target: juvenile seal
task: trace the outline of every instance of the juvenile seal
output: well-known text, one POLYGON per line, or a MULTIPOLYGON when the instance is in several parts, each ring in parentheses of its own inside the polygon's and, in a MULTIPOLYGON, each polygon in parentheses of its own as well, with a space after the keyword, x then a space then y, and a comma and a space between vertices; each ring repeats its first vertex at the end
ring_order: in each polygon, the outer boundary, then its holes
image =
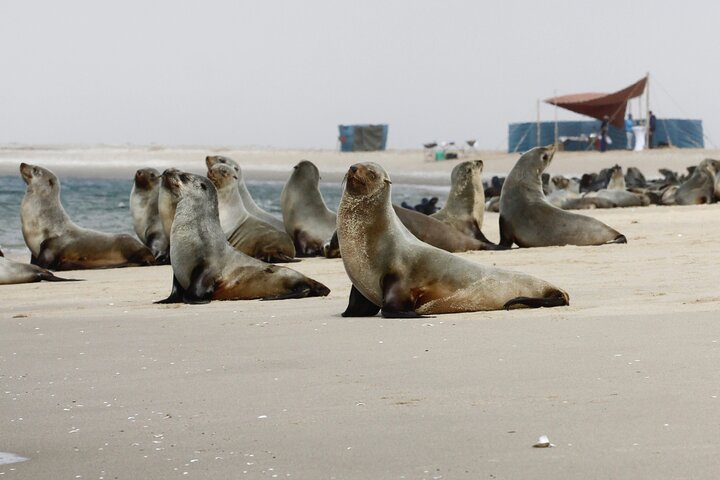
POLYGON ((130 209, 133 220, 133 227, 138 237, 152 252, 158 264, 169 264, 169 239, 164 230, 158 207, 160 184, 160 174, 155 168, 143 168, 136 171, 134 181, 129 200, 130 209))
POLYGON ((2 256, 2 252, 0 252, 0 285, 17 284, 38 282, 43 280, 52 282, 65 281, 74 281, 77 279, 69 279, 56 276, 48 270, 37 265, 27 264, 10 260, 2 256))
POLYGON ((207 176, 217 189, 220 224, 226 237, 231 245, 238 250, 252 257, 268 262, 287 262, 294 261, 295 249, 291 238, 284 232, 279 231, 267 223, 250 214, 246 209, 239 194, 237 183, 238 176, 235 170, 229 165, 219 163, 208 169, 207 176))
POLYGON ((283 221, 265 210, 258 206, 252 197, 245 183, 241 168, 236 161, 228 157, 217 155, 212 156, 206 156, 206 165, 208 169, 218 163, 229 165, 235 170, 238 175, 238 189, 244 205, 248 212, 261 220, 266 222, 281 232, 285 232, 285 227, 283 221))
POLYGON ((21 205, 21 217, 23 237, 31 253, 31 263, 41 267, 56 270, 86 269, 154 265, 155 261, 151 251, 144 245, 130 235, 105 233, 80 227, 73 222, 63 208, 60 199, 60 184, 56 176, 49 170, 22 162, 20 172, 27 186, 21 205))
POLYGON ((220 225, 216 189, 209 179, 194 174, 165 171, 161 188, 170 190, 177 201, 176 209, 171 231, 170 253, 173 272, 173 284, 171 296, 157 303, 206 303, 212 300, 275 299, 300 298, 314 296, 326 296, 329 292, 328 288, 298 272, 285 267, 268 264, 248 256, 234 249, 227 241, 220 225))
POLYGON ((499 223, 500 235, 500 245, 509 247, 514 243, 521 247, 534 247, 558 245, 599 245, 609 243, 627 243, 626 237, 596 219, 559 209, 548 202, 542 190, 541 175, 553 158, 554 147, 537 147, 522 155, 506 178, 501 194, 499 223))
POLYGON ((303 160, 295 166, 291 175, 282 190, 280 199, 286 233, 293 239, 297 256, 310 256, 323 255, 323 246, 330 241, 336 227, 336 214, 327 208, 319 188, 320 175, 316 166, 311 161, 303 160))
POLYGON ((343 316, 370 316, 381 310, 385 317, 411 317, 420 315, 491 310, 521 306, 534 307, 568 305, 568 294, 540 279, 527 275, 483 266, 423 243, 413 236, 402 224, 392 208, 390 179, 382 167, 372 162, 352 165, 346 176, 344 192, 339 206, 337 230, 343 263, 352 283, 349 305, 343 316))
POLYGON ((461 232, 485 243, 490 243, 481 230, 484 216, 485 197, 482 179, 483 164, 482 160, 464 161, 455 166, 451 173, 451 188, 447 200, 442 208, 431 216, 453 227, 461 232))

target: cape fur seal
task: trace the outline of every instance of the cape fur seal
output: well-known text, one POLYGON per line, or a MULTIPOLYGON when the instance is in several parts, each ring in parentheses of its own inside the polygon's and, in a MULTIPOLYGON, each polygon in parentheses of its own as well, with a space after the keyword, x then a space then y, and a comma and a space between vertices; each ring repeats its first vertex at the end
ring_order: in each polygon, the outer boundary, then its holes
POLYGON ((208 170, 214 165, 218 163, 229 165, 235 170, 238 175, 238 180, 237 185, 243 204, 248 212, 257 218, 266 222, 281 232, 285 232, 285 227, 283 221, 265 210, 258 206, 252 197, 245 183, 241 168, 236 161, 228 157, 217 155, 212 156, 206 156, 206 165, 208 170))
POLYGON ((21 175, 27 186, 21 205, 21 217, 23 237, 31 253, 31 263, 41 267, 56 270, 86 269, 154 265, 155 259, 150 249, 130 235, 105 233, 80 227, 73 222, 63 208, 60 199, 60 184, 56 176, 49 170, 38 166, 22 163, 20 167, 21 175))
POLYGON ((323 255, 323 246, 330 241, 336 227, 336 214, 327 208, 319 188, 320 175, 316 166, 311 161, 303 160, 295 166, 291 175, 282 190, 280 199, 285 229, 294 242, 297 256, 310 256, 323 255))
POLYGON ((155 168, 143 168, 136 171, 134 181, 129 200, 130 209, 133 221, 133 227, 138 237, 152 252, 158 264, 169 264, 169 238, 165 233, 159 211, 158 204, 160 185, 160 174, 155 168))
POLYGON ((30 283, 42 281, 49 281, 53 282, 62 281, 76 281, 76 279, 69 279, 56 276, 47 269, 35 265, 22 263, 10 260, 4 257, 0 251, 0 285, 30 283))
POLYGON ((505 180, 500 197, 500 213, 499 217, 500 245, 509 247, 514 243, 521 247, 534 247, 560 245, 599 245, 609 243, 626 243, 626 237, 596 219, 559 209, 548 202, 542 190, 541 175, 551 161, 555 152, 553 147, 536 147, 522 155, 505 180))
POLYGON ((447 199, 443 207, 431 216, 453 227, 461 232, 485 243, 490 243, 481 230, 484 216, 485 200, 484 187, 482 182, 483 160, 464 161, 455 166, 451 173, 451 188, 447 199))
POLYGON ((181 173, 180 169, 170 168, 164 171, 161 177, 160 187, 158 197, 158 211, 165 236, 170 240, 171 229, 175 213, 177 202, 177 197, 168 188, 162 188, 162 184, 166 176, 181 173))
POLYGON ((269 299, 300 298, 314 296, 326 296, 329 292, 328 288, 298 272, 288 268, 264 263, 235 250, 227 241, 220 224, 216 189, 209 179, 194 174, 165 171, 161 188, 170 190, 177 201, 176 209, 171 231, 170 253, 173 272, 173 286, 170 296, 157 303, 206 303, 212 300, 269 299))
POLYGON ((217 163, 208 170, 207 176, 217 188, 219 217, 221 226, 226 237, 231 245, 238 250, 252 257, 268 262, 287 262, 294 261, 295 249, 291 238, 284 232, 279 231, 267 223, 250 214, 245 208, 238 190, 238 176, 236 171, 229 165, 217 163))
POLYGON ((381 310, 385 317, 413 317, 418 315, 493 310, 518 306, 534 307, 567 305, 569 300, 565 292, 544 281, 528 275, 482 266, 421 242, 405 228, 393 210, 391 202, 391 182, 383 168, 373 162, 352 165, 345 178, 345 186, 338 212, 337 230, 342 257, 345 269, 353 284, 348 307, 342 316, 371 316, 381 310))
POLYGON ((686 205, 712 203, 715 201, 715 186, 716 176, 720 168, 720 161, 708 158, 703 160, 694 170, 690 177, 677 188, 674 196, 674 200, 677 205, 686 205))

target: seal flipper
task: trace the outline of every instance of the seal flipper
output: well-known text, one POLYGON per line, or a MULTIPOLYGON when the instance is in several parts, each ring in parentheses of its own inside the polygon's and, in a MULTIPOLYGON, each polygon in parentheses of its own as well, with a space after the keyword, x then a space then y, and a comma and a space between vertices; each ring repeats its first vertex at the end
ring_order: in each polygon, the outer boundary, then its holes
POLYGON ((381 280, 381 287, 383 294, 383 303, 381 311, 382 316, 386 318, 418 318, 422 316, 415 312, 415 304, 414 300, 408 293, 400 277, 394 274, 385 274, 381 280))
POLYGON ((348 307, 341 315, 344 317, 353 317, 374 316, 380 311, 380 307, 373 303, 360 293, 353 284, 350 294, 348 307))
POLYGON ((179 303, 183 303, 183 299, 185 291, 180 284, 175 276, 173 274, 173 284, 171 294, 165 299, 154 302, 156 304, 164 304, 179 303))
POLYGON ((183 302, 190 304, 200 304, 209 303, 215 290, 215 278, 211 271, 203 262, 196 266, 190 276, 190 283, 183 295, 183 302))
POLYGON ((502 247, 509 248, 513 246, 514 240, 510 233, 508 224, 501 214, 499 217, 499 221, 500 241, 498 245, 502 247))
POLYGON ((625 236, 621 234, 619 234, 616 238, 610 241, 606 242, 606 244, 627 244, 627 240, 625 236))
POLYGON ((529 308, 551 307, 564 306, 569 305, 569 301, 566 295, 562 294, 561 292, 557 292, 555 296, 543 298, 527 297, 517 297, 510 300, 504 304, 503 308, 507 310, 516 305, 523 305, 529 308))

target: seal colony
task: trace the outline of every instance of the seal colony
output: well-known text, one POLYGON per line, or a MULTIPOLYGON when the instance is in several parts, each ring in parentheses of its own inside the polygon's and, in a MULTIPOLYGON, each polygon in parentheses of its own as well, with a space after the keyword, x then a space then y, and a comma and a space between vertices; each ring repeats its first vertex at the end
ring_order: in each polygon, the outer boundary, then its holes
POLYGON ((352 165, 345 178, 345 187, 338 211, 337 231, 342 260, 352 284, 349 304, 342 316, 373 316, 380 310, 385 317, 414 317, 426 314, 456 313, 517 307, 550 307, 570 304, 568 294, 547 282, 528 275, 482 266, 421 242, 402 224, 392 207, 390 178, 382 167, 372 162, 352 165))

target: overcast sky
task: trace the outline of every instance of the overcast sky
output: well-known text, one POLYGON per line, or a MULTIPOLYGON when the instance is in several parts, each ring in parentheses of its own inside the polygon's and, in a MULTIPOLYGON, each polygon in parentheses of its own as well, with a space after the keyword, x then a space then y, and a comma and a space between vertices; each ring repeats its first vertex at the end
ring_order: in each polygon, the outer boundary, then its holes
MULTIPOLYGON (((506 149, 508 123, 536 120, 536 100, 567 93, 617 91, 651 72, 650 106, 659 118, 702 118, 707 137, 720 146, 720 59, 718 30, 720 3, 715 0, 673 2, 636 0, 574 1, 383 0, 193 1, 5 0, 0 2, 0 143, 60 144, 78 143, 263 146, 314 148, 336 148, 338 123, 389 123, 388 148, 418 148, 423 142, 477 139, 482 148, 506 149)), ((542 120, 553 120, 553 108, 541 106, 542 120)), ((559 119, 579 119, 578 114, 560 112, 559 119)))

